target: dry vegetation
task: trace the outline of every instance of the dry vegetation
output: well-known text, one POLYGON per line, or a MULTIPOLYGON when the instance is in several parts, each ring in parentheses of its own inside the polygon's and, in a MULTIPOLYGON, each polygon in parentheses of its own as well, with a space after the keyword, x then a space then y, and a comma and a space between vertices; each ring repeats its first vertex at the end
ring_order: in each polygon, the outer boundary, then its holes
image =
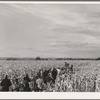
MULTIPOLYGON (((68 74, 67 76, 66 73, 62 74, 59 75, 56 80, 56 83, 51 85, 49 84, 47 85, 45 90, 43 91, 47 91, 49 92, 53 91, 60 92, 58 91, 67 92, 92 92, 99 91, 99 84, 100 84, 97 80, 99 79, 98 76, 100 73, 100 61, 87 60, 81 61, 83 60, 67 60, 66 62, 73 65, 74 67, 74 71, 75 73, 70 77, 72 77, 70 81, 68 74)), ((28 73, 31 79, 34 77, 39 69, 43 68, 47 69, 51 67, 64 67, 64 60, 62 61, 58 60, 60 61, 55 60, 53 61, 51 60, 47 61, 43 61, 27 60, 13 60, 15 61, 9 60, 10 61, 4 60, 0 60, 0 80, 2 80, 3 79, 5 74, 7 74, 12 81, 14 77, 14 76, 18 76, 20 79, 24 77, 25 73, 28 73)), ((32 90, 32 83, 31 83, 30 86, 32 90)))

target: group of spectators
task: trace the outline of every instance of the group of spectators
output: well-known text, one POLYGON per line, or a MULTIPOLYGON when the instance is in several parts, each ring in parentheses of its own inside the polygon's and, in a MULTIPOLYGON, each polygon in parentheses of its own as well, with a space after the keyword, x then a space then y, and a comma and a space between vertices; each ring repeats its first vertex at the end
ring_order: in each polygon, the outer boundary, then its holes
POLYGON ((44 68, 39 69, 39 70, 36 75, 34 75, 33 79, 31 79, 28 73, 23 77, 21 81, 20 80, 18 77, 18 76, 13 79, 13 80, 8 77, 10 76, 6 75, 4 79, 3 78, 0 84, 1 88, 0 87, 0 91, 24 91, 28 92, 29 91, 40 92, 48 90, 46 89, 51 87, 54 88, 55 88, 56 81, 60 75, 64 74, 65 72, 70 79, 71 79, 73 74, 74 74, 74 69, 73 65, 71 65, 68 63, 66 61, 64 66, 60 68, 61 67, 55 68, 54 67, 46 69, 44 68))

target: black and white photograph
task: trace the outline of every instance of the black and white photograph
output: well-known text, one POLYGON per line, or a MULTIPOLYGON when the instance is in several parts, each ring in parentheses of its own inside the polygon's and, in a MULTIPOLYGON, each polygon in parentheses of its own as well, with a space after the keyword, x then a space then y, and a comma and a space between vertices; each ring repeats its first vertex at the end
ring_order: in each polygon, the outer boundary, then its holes
POLYGON ((0 92, 100 92, 100 4, 91 4, 87 3, 81 4, 77 4, 57 3, 22 3, 0 3, 0 92))

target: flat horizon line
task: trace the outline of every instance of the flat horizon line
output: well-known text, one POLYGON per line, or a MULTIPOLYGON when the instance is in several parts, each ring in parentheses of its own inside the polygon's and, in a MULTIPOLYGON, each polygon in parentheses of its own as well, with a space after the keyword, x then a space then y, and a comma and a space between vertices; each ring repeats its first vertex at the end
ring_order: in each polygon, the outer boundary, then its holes
POLYGON ((73 57, 42 57, 36 56, 38 57, 0 57, 0 59, 5 59, 5 60, 9 59, 7 60, 13 59, 17 60, 18 59, 31 59, 36 60, 34 59, 39 60, 43 60, 44 59, 51 60, 49 59, 53 60, 51 59, 64 60, 70 60, 71 59, 72 60, 77 59, 75 60, 80 59, 78 60, 82 59, 85 60, 83 59, 89 60, 87 59, 95 60, 100 59, 100 57, 93 57, 95 58, 90 57, 92 58, 86 57, 81 58, 83 57, 75 57, 77 58, 73 57))

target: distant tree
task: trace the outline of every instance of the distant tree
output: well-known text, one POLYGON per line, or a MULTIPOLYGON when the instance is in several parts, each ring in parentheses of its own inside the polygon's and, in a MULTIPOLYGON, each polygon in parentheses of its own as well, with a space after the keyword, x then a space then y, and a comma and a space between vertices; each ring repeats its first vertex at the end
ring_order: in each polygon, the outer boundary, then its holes
POLYGON ((5 60, 17 60, 17 58, 8 58, 5 60))
POLYGON ((100 58, 98 58, 95 60, 100 60, 100 58))
POLYGON ((35 60, 41 60, 41 58, 40 57, 36 57, 35 60))

